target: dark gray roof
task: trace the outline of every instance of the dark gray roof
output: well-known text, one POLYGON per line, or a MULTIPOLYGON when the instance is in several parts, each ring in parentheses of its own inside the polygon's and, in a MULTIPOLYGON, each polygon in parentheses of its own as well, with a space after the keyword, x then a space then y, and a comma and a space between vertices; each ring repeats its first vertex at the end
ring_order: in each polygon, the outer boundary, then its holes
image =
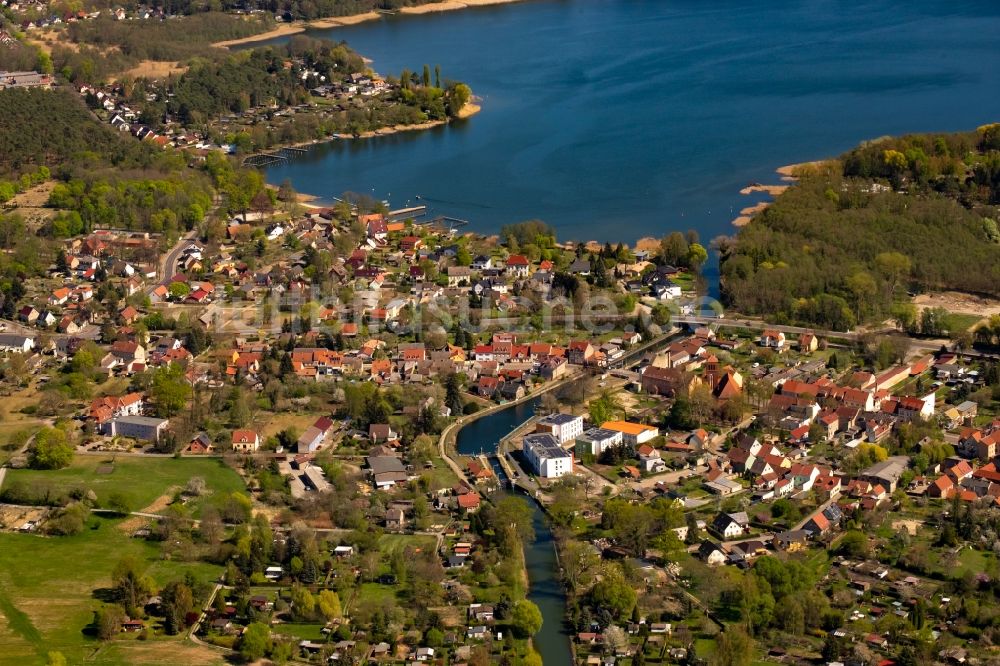
POLYGON ((581 417, 563 413, 555 413, 544 417, 538 422, 542 424, 559 425, 566 425, 575 421, 581 417))
POLYGON ((394 456, 375 456, 367 458, 367 462, 374 474, 378 474, 394 472, 401 472, 405 473, 405 469, 400 459, 394 456))
POLYGON ((586 429, 577 439, 588 441, 602 441, 614 438, 620 433, 618 431, 597 427, 586 429))
POLYGON ((552 458, 570 457, 569 453, 559 445, 555 438, 548 434, 542 433, 536 433, 525 436, 523 440, 523 445, 526 450, 530 448, 538 457, 552 458))

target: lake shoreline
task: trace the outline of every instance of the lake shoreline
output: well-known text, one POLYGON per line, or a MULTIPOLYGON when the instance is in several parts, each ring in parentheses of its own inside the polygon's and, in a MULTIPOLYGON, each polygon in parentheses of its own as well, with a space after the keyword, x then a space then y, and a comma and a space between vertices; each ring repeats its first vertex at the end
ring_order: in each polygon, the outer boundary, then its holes
POLYGON ((213 43, 212 46, 219 48, 229 48, 233 46, 240 46, 295 35, 311 30, 320 30, 351 26, 397 14, 408 15, 422 15, 473 8, 516 3, 525 0, 441 0, 440 2, 404 7, 395 12, 385 11, 374 11, 338 17, 330 17, 308 20, 297 20, 280 24, 271 30, 247 37, 213 43))
MULTIPOLYGON (((832 161, 832 159, 824 159, 784 165, 779 167, 774 170, 786 184, 780 185, 765 185, 757 183, 752 184, 740 190, 740 195, 749 195, 755 193, 763 193, 773 198, 779 196, 790 188, 799 180, 799 176, 802 172, 818 168, 832 161)), ((739 216, 732 220, 731 225, 741 228, 751 223, 755 216, 770 206, 773 201, 762 201, 740 210, 739 216)))
MULTIPOLYGON (((403 132, 416 131, 421 131, 445 126, 457 120, 466 120, 482 111, 481 105, 475 102, 482 101, 473 96, 459 111, 455 117, 442 120, 436 120, 406 125, 401 124, 367 131, 358 135, 338 133, 323 139, 315 139, 311 141, 277 144, 264 149, 257 150, 254 154, 280 151, 287 148, 307 148, 335 141, 346 141, 376 138, 382 136, 389 136, 403 132)), ((319 195, 301 194, 302 197, 308 197, 310 202, 320 199, 319 195)))

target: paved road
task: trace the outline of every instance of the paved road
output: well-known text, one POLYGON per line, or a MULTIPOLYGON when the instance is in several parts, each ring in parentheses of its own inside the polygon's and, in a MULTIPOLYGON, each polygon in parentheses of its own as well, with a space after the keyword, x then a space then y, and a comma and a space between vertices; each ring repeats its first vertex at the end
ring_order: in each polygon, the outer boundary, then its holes
POLYGON ((158 272, 161 277, 161 283, 168 283, 177 272, 177 263, 181 253, 189 246, 196 237, 196 231, 192 231, 180 238, 171 250, 166 254, 161 256, 158 272))
POLYGON ((221 583, 217 583, 214 587, 212 592, 202 609, 197 621, 190 627, 187 635, 190 640, 196 644, 213 649, 226 654, 231 654, 236 651, 209 643, 200 639, 196 634, 202 622, 206 620, 209 612, 213 609, 216 596, 224 587, 221 583))
POLYGON ((794 530, 800 530, 808 521, 815 514, 823 511, 836 501, 840 496, 835 496, 822 503, 816 510, 811 512, 792 528, 794 530))

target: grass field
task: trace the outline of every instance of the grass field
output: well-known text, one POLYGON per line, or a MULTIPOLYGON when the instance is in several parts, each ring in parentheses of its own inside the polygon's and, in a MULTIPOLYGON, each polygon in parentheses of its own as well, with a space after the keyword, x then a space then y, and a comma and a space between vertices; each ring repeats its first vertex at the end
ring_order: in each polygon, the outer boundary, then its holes
MULTIPOLYGON (((245 486, 240 476, 218 459, 133 457, 121 456, 114 458, 110 456, 77 456, 71 466, 61 470, 46 471, 19 469, 8 471, 5 484, 21 481, 42 490, 50 490, 59 495, 75 488, 91 489, 96 493, 99 504, 104 505, 112 494, 119 493, 124 496, 131 510, 136 511, 151 505, 161 495, 171 492, 170 488, 183 489, 191 477, 202 477, 211 493, 200 501, 210 501, 213 495, 242 490, 245 486), (105 473, 110 465, 113 471, 105 473)), ((190 505, 196 516, 199 502, 190 505)))
POLYGON ((397 551, 402 550, 408 547, 420 548, 424 552, 433 551, 436 545, 436 540, 433 536, 421 535, 389 534, 385 534, 379 537, 379 551, 383 556, 383 558, 388 558, 397 551))
POLYGON ((968 330, 980 322, 984 318, 979 315, 963 313, 955 313, 953 312, 948 314, 945 320, 945 326, 950 333, 954 334, 958 332, 968 330))
POLYGON ((274 631, 280 634, 285 634, 303 640, 322 641, 326 641, 326 635, 321 632, 325 625, 316 623, 284 623, 275 626, 274 631))
POLYGON ((128 537, 116 527, 117 520, 95 518, 93 528, 73 537, 48 538, 34 535, 0 533, 0 664, 44 664, 47 651, 61 651, 70 664, 106 665, 183 663, 189 665, 223 663, 218 653, 194 645, 179 637, 138 641, 133 634, 104 644, 82 633, 92 620, 93 613, 102 603, 94 597, 94 590, 109 587, 111 570, 123 556, 133 555, 148 563, 147 573, 161 585, 184 576, 189 571, 205 582, 215 581, 222 572, 221 567, 200 563, 173 562, 161 559, 158 546, 128 537))
POLYGON ((974 574, 985 572, 989 563, 995 559, 995 556, 991 553, 978 550, 971 548, 964 548, 959 555, 959 561, 960 565, 958 569, 961 573, 970 572, 974 574))

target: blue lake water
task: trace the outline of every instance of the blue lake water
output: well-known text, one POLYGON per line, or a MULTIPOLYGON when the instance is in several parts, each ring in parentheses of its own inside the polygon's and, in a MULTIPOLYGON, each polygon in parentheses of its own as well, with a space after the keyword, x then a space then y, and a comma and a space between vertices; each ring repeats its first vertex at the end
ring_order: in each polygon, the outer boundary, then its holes
POLYGON ((400 207, 420 195, 435 212, 471 220, 474 231, 490 232, 509 222, 538 217, 556 226, 562 239, 628 241, 678 228, 699 230, 705 239, 734 230, 729 222, 754 199, 737 194, 748 182, 775 182, 774 167, 838 154, 868 138, 908 132, 969 129, 1000 118, 1000 1, 984 0, 945 3, 938 0, 790 0, 782 2, 663 0, 529 0, 523 3, 417 16, 400 16, 310 34, 347 41, 384 74, 440 64, 443 76, 467 81, 483 100, 483 111, 469 120, 438 129, 356 141, 340 141, 314 149, 310 156, 267 170, 271 183, 290 178, 298 190, 328 198, 347 190, 372 193, 400 207))

